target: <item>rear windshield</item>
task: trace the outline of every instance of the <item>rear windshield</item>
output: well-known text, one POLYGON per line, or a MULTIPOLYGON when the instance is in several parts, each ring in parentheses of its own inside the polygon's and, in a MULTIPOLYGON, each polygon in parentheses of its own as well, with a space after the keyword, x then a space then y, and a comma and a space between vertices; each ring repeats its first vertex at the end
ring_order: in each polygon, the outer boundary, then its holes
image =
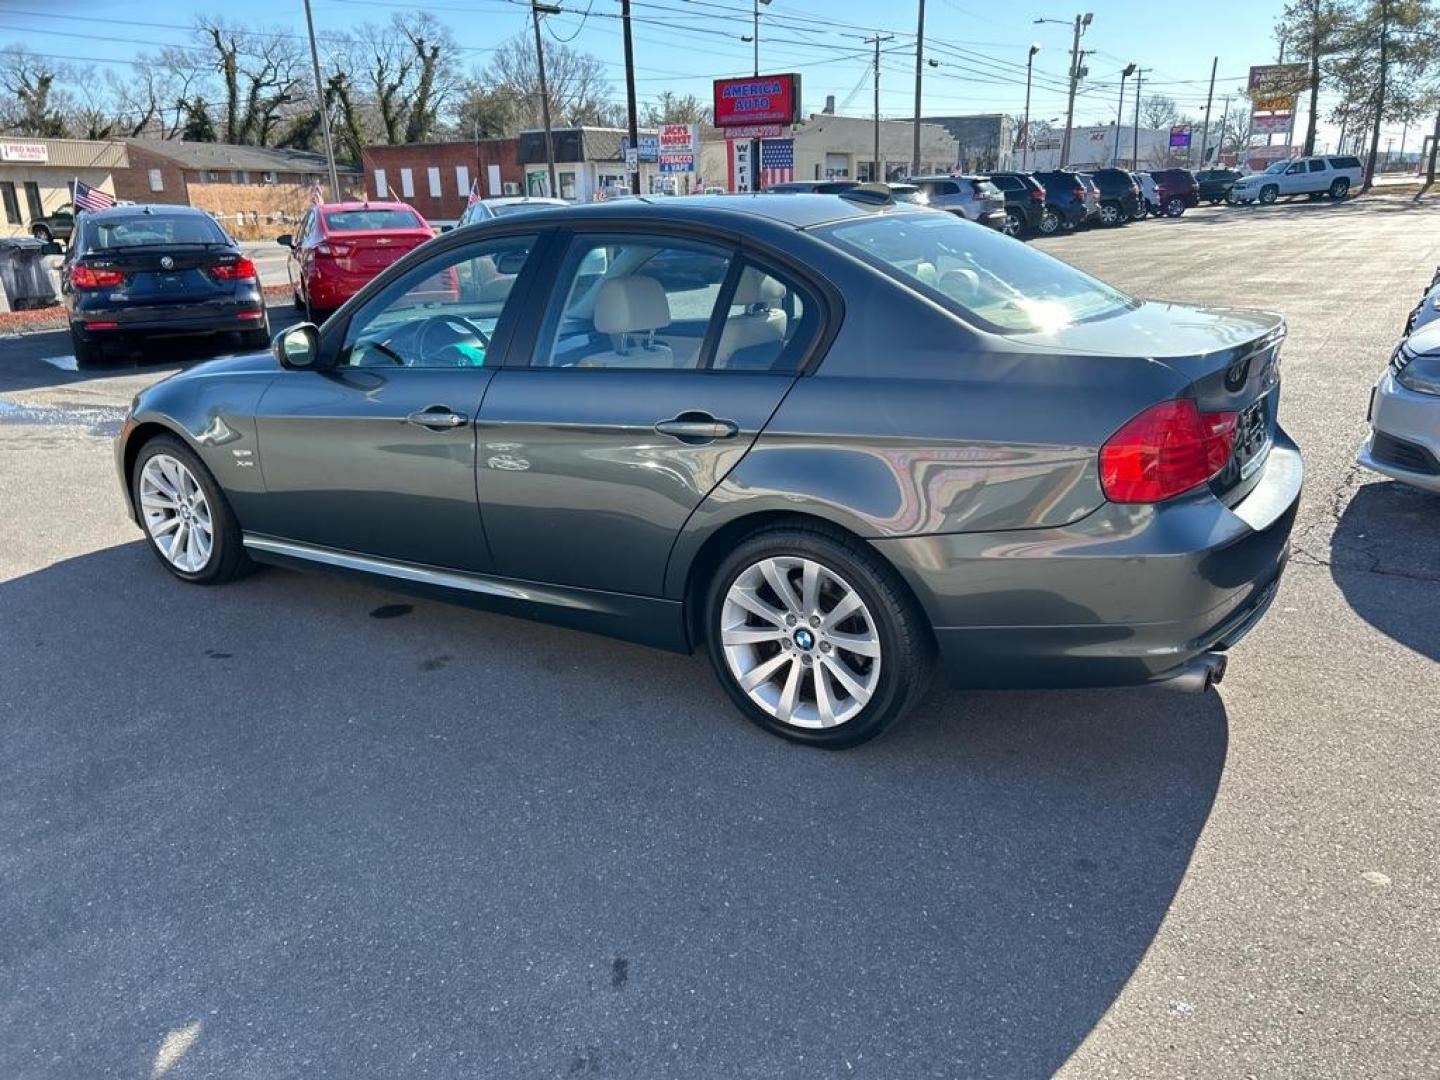
POLYGON ((496 218, 518 213, 540 210, 551 210, 561 208, 562 204, 541 202, 533 202, 523 203, 500 204, 490 207, 496 218))
POLYGON ((1000 332, 1053 332, 1080 321, 1101 317, 1133 306, 1134 301, 1125 294, 1033 248, 949 214, 893 214, 837 223, 815 230, 836 245, 855 254, 906 285, 920 290, 987 328, 1000 332))
POLYGON ((420 220, 411 210, 378 208, 354 210, 333 211, 323 215, 326 228, 331 231, 342 232, 401 230, 422 228, 420 220))
POLYGON ((113 249, 144 246, 172 246, 229 244, 229 239, 216 222, 207 215, 158 213, 129 216, 99 221, 91 220, 88 224, 88 248, 113 249))

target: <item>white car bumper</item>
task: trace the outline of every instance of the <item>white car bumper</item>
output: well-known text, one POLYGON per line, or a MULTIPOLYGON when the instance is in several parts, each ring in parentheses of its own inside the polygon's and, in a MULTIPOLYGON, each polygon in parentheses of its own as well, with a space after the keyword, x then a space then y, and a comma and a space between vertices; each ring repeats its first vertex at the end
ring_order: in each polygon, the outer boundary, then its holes
POLYGON ((1370 412, 1371 435, 1361 447, 1357 459, 1362 466, 1419 488, 1440 493, 1440 396, 1413 392, 1398 384, 1388 369, 1372 392, 1370 412))

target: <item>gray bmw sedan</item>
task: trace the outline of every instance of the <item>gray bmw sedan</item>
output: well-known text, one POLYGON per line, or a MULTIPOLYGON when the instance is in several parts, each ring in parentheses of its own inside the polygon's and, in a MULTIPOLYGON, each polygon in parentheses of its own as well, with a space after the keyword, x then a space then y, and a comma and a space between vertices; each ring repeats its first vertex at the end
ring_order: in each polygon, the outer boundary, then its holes
POLYGON ((1140 301, 1020 243, 946 213, 854 196, 763 196, 642 200, 567 208, 457 229, 409 253, 319 327, 303 324, 277 336, 271 352, 207 362, 139 394, 115 446, 130 511, 164 567, 187 583, 221 584, 258 561, 363 576, 395 587, 682 651, 703 648, 740 711, 775 734, 820 747, 850 746, 874 736, 918 701, 937 662, 954 687, 1076 687, 1145 684, 1204 691, 1224 673, 1225 654, 1264 614, 1284 568, 1304 470, 1298 450, 1277 424, 1282 319, 1266 313, 1140 301))

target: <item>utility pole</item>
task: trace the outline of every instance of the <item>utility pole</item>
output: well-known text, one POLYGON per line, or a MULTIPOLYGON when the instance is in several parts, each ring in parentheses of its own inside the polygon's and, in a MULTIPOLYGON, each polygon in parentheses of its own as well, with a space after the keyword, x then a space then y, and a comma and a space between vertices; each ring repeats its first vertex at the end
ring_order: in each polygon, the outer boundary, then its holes
POLYGON ((1123 103, 1125 80, 1135 72, 1137 64, 1131 62, 1121 71, 1120 99, 1117 108, 1117 116, 1114 149, 1112 165, 1119 167, 1120 159, 1120 135, 1123 118, 1123 103))
POLYGON ((1212 70, 1207 99, 1200 157, 1200 166, 1204 168, 1210 129, 1210 120, 1216 74, 1218 67, 1218 56, 1212 60, 1212 70))
POLYGON ((1228 110, 1231 98, 1231 95, 1226 95, 1223 99, 1223 104, 1222 117, 1220 123, 1220 129, 1216 152, 1217 153, 1216 162, 1218 166, 1223 150, 1228 122, 1228 110))
MULTIPOLYGON (((759 20, 760 16, 759 8, 762 3, 768 7, 773 0, 752 0, 752 12, 753 22, 752 27, 753 59, 752 76, 758 80, 760 74, 759 57, 760 24, 759 20)), ((761 191, 760 177, 761 171, 762 142, 758 137, 750 141, 750 190, 757 193, 761 191)))
POLYGON ((881 36, 878 32, 874 38, 865 38, 865 42, 874 44, 873 78, 874 90, 874 156, 871 181, 883 182, 883 165, 881 157, 880 100, 880 45, 893 39, 894 35, 881 36))
POLYGON ((638 124, 634 66, 630 0, 622 0, 623 45, 626 80, 629 146, 636 150, 636 164, 634 172, 630 174, 629 182, 632 194, 639 195, 641 191, 640 170, 638 155, 638 124))
POLYGON ((1074 106, 1078 83, 1081 76, 1083 55, 1080 49, 1080 39, 1085 28, 1089 26, 1093 18, 1091 12, 1083 15, 1077 14, 1074 19, 1073 36, 1071 55, 1072 61, 1071 65, 1065 129, 1062 142, 1060 164, 1062 168, 1069 162, 1071 146, 1071 135, 1074 113, 1074 106))
POLYGON ((1144 73, 1146 69, 1137 68, 1135 73, 1136 83, 1134 117, 1134 130, 1132 152, 1133 168, 1139 171, 1140 163, 1138 152, 1138 134, 1140 121, 1141 91, 1144 73))
POLYGON ((323 139, 333 201, 340 202, 341 196, 329 123, 328 109, 325 98, 312 15, 310 0, 305 0, 305 10, 314 77, 316 86, 318 108, 320 114, 323 139))
POLYGON ((561 10, 557 5, 531 0, 531 8, 537 54, 537 64, 545 138, 550 198, 560 198, 557 182, 552 127, 540 24, 540 14, 559 14, 561 10))
POLYGON ((1428 159, 1426 188, 1432 186, 1435 182, 1437 162, 1437 150, 1440 150, 1440 111, 1437 111, 1433 134, 1431 138, 1428 159))
POLYGON ((925 0, 918 0, 918 20, 916 46, 915 98, 913 126, 911 175, 919 175, 921 167, 921 129, 923 56, 925 9, 925 0))
POLYGON ((1027 59, 1027 68, 1024 121, 1023 128, 1022 171, 1028 171, 1028 152, 1031 140, 1030 121, 1031 83, 1034 57, 1040 50, 1041 46, 1037 43, 1031 43, 1027 59))

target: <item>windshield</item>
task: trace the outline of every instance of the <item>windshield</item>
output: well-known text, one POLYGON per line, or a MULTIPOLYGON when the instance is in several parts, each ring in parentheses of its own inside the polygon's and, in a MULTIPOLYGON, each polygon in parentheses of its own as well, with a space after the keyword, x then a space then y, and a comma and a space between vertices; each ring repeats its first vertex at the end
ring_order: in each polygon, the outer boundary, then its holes
POLYGON ((360 210, 333 211, 323 215, 327 230, 338 232, 412 230, 422 228, 420 220, 412 211, 401 209, 364 209, 360 210))
POLYGON ((90 246, 103 249, 149 246, 178 245, 222 245, 230 243, 227 236, 215 221, 207 215, 191 214, 161 214, 143 214, 98 222, 91 221, 90 246))
POLYGON ((1053 258, 1001 234, 950 215, 928 213, 878 216, 838 223, 815 230, 841 248, 850 251, 911 288, 917 287, 990 329, 1005 332, 1054 332, 1080 321, 1104 316, 1131 307, 1134 302, 1125 294, 1053 258))
POLYGON ((551 210, 559 208, 564 204, 538 201, 496 205, 491 208, 493 213, 497 218, 517 213, 541 210, 551 210))
POLYGON ((1265 171, 1266 174, 1279 174, 1285 172, 1292 162, 1285 160, 1277 162, 1269 167, 1265 171))

